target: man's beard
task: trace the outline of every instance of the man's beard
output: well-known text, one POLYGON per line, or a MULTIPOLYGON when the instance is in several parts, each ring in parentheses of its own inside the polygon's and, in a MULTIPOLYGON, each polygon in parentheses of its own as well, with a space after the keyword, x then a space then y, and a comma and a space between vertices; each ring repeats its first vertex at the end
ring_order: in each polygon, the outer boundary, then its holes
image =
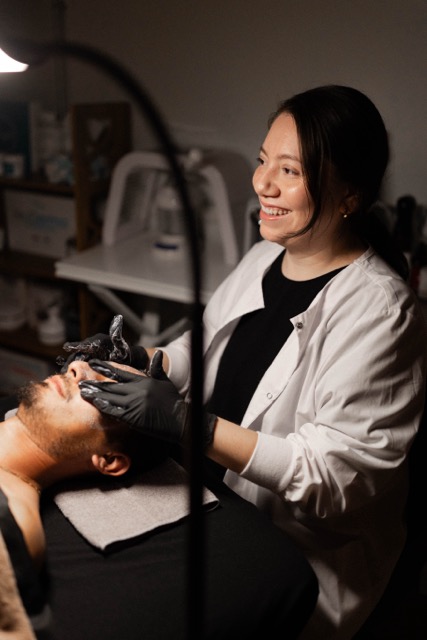
POLYGON ((50 386, 45 382, 31 382, 21 388, 18 394, 19 405, 17 415, 31 440, 43 451, 56 460, 80 458, 89 452, 89 446, 84 439, 70 433, 65 429, 61 430, 61 422, 60 413, 55 415, 44 406, 43 399, 43 389, 50 386))
POLYGON ((40 396, 39 389, 48 386, 46 382, 29 382, 24 386, 19 389, 17 395, 18 399, 18 403, 26 409, 31 409, 35 404, 36 406, 40 396))

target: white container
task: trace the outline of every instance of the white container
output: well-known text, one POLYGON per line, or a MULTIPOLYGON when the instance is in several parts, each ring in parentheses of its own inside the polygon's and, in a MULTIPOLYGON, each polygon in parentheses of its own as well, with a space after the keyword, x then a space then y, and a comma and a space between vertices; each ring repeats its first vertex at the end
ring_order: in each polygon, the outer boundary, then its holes
POLYGON ((161 254, 168 255, 175 255, 181 252, 185 242, 185 238, 183 213, 180 199, 175 189, 170 185, 166 185, 159 190, 156 200, 156 226, 158 231, 154 245, 155 249, 161 254))
POLYGON ((49 160, 64 151, 64 129, 54 113, 49 111, 44 111, 39 115, 38 130, 38 143, 39 159, 42 166, 49 160))
POLYGON ((0 331, 13 331, 18 329, 26 323, 26 284, 24 280, 19 278, 7 278, 4 276, 0 278, 0 331))
POLYGON ((47 319, 39 322, 37 328, 39 340, 42 344, 49 345, 62 345, 66 339, 65 322, 61 316, 59 307, 55 306, 49 309, 47 319))

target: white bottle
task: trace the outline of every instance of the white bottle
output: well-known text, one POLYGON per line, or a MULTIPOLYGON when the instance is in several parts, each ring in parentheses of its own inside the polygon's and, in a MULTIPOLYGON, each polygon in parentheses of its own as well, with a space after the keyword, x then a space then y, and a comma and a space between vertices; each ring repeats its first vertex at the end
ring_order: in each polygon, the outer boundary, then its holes
POLYGON ((59 345, 64 343, 66 339, 65 323, 61 315, 59 306, 55 305, 47 309, 48 316, 46 320, 39 321, 37 328, 40 342, 46 345, 59 345))
POLYGON ((172 185, 166 183, 159 191, 156 200, 156 211, 155 215, 157 216, 156 225, 158 231, 154 246, 154 248, 164 255, 177 255, 181 252, 185 243, 185 239, 183 213, 180 199, 176 190, 172 185))
POLYGON ((39 139, 38 148, 40 161, 42 166, 48 161, 55 157, 63 151, 64 145, 64 138, 63 129, 55 114, 50 111, 43 111, 39 117, 38 137, 39 139))

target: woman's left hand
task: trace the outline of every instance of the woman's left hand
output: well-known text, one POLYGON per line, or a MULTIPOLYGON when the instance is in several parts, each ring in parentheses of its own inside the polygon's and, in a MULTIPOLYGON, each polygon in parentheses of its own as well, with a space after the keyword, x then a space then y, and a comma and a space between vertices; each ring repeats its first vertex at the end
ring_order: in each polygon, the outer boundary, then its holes
POLYGON ((153 357, 147 377, 118 369, 112 364, 98 360, 90 360, 89 364, 92 369, 116 382, 115 383, 86 380, 79 383, 82 397, 93 405, 104 414, 125 422, 131 427, 146 435, 177 443, 183 439, 189 405, 183 399, 162 368, 163 352, 157 351, 153 357))
POLYGON ((70 354, 66 360, 60 356, 57 360, 57 364, 61 365, 61 373, 66 373, 69 364, 75 360, 79 360, 88 361, 93 359, 113 361, 128 364, 137 369, 146 370, 149 365, 149 357, 145 348, 139 345, 129 346, 122 334, 123 328, 123 315, 115 315, 110 325, 109 334, 98 333, 81 341, 64 343, 63 349, 70 354))

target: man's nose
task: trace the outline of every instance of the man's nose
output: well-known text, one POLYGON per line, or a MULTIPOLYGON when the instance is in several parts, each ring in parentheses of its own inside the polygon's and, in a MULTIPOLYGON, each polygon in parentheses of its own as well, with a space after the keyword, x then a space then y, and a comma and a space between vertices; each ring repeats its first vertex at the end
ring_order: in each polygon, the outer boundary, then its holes
POLYGON ((95 379, 95 372, 89 367, 88 363, 82 360, 74 360, 68 365, 67 374, 72 377, 78 382, 82 380, 91 379, 89 378, 95 379), (92 377, 90 374, 91 371, 92 377))

